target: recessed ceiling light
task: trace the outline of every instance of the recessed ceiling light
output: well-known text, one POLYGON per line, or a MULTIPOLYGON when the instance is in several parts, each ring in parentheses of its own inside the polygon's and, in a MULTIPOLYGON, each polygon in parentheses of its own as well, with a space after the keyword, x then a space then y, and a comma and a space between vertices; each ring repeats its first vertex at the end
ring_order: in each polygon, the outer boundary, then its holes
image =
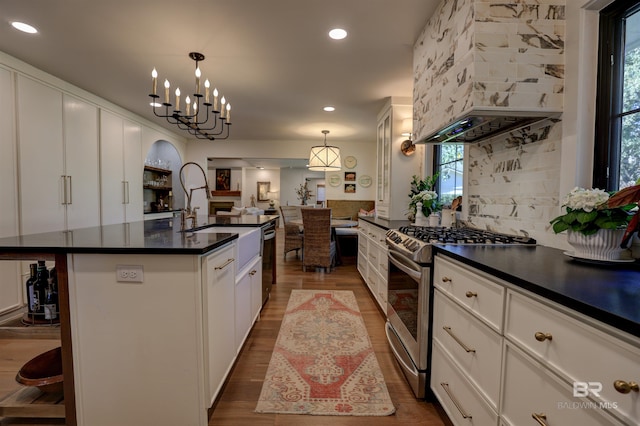
POLYGON ((347 31, 343 29, 337 28, 330 30, 329 35, 332 39, 339 40, 343 39, 347 37, 347 31))
POLYGON ((28 24, 20 22, 15 21, 11 23, 13 27, 23 32, 33 34, 38 32, 38 30, 34 27, 28 24))
POLYGON ((335 111, 335 107, 331 106, 326 106, 322 109, 327 112, 331 112, 335 111))

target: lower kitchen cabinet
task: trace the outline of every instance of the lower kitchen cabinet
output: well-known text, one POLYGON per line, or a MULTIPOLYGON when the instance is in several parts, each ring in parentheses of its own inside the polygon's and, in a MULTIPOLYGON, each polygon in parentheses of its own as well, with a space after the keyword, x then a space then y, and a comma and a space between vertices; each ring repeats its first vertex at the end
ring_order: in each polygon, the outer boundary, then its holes
POLYGON ((359 220, 358 231, 358 253, 357 268, 383 312, 386 314, 387 308, 388 272, 387 254, 388 250, 385 241, 385 236, 386 230, 363 220, 359 220))
POLYGON ((210 255, 203 259, 205 324, 206 350, 205 368, 208 372, 208 383, 207 402, 212 403, 219 392, 227 375, 232 367, 234 361, 237 354, 235 324, 236 313, 235 278, 235 260, 236 254, 235 245, 232 244, 210 255))
POLYGON ((243 270, 238 272, 235 285, 235 345, 237 352, 239 352, 248 335, 257 316, 255 299, 256 293, 259 305, 260 304, 262 292, 261 280, 262 260, 261 256, 257 256, 243 270))
POLYGON ((640 357, 640 340, 623 332, 449 257, 436 255, 434 262, 433 346, 430 387, 455 425, 496 425, 506 426, 529 425, 640 425, 640 402, 637 391, 627 389, 640 381, 637 361, 640 357))

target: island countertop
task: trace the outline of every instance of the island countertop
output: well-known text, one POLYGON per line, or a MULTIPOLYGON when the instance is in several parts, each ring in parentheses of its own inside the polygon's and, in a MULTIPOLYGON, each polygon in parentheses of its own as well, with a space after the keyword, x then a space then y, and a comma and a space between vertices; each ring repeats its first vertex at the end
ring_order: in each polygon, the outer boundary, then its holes
POLYGON ((0 252, 12 253, 44 252, 53 254, 74 253, 144 254, 204 254, 233 240, 238 238, 238 234, 233 232, 233 227, 259 227, 275 220, 278 216, 254 215, 244 215, 236 217, 199 217, 199 225, 192 232, 214 226, 230 227, 228 233, 212 233, 180 232, 180 218, 170 218, 100 226, 63 231, 32 234, 0 238, 0 252))
POLYGON ((541 246, 495 246, 473 245, 443 245, 435 247, 436 253, 453 258, 531 292, 636 336, 640 338, 640 267, 639 263, 590 264, 577 261, 563 254, 562 250, 541 246))

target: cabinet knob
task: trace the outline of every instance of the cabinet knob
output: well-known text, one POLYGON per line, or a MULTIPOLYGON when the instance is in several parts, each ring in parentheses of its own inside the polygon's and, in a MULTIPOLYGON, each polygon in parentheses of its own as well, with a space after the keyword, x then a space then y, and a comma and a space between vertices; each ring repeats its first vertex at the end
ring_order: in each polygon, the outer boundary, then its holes
POLYGON ((534 336, 536 340, 540 342, 544 342, 546 340, 552 341, 552 336, 550 333, 536 332, 534 336))
POLYGON ((640 387, 639 387, 638 383, 632 381, 628 382, 621 380, 616 380, 613 385, 615 389, 619 392, 623 394, 627 394, 631 392, 631 391, 638 392, 640 391, 640 387))
POLYGON ((446 276, 443 276, 441 280, 443 280, 441 281, 445 283, 448 282, 452 282, 452 279, 446 276))
POLYGON ((466 295, 467 298, 470 298, 477 297, 477 293, 469 291, 467 291, 465 295, 466 295))
POLYGON ((546 415, 543 413, 532 413, 532 418, 536 420, 540 426, 548 426, 546 422, 546 415))

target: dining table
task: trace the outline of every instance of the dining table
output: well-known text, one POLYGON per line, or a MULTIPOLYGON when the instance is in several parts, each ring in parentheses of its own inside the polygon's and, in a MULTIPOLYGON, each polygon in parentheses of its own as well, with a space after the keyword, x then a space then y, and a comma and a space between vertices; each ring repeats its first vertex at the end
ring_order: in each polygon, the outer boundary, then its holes
MULTIPOLYGON (((352 228, 358 226, 358 221, 351 220, 347 219, 336 219, 332 218, 330 223, 331 229, 331 234, 332 240, 336 241, 336 264, 342 264, 340 246, 337 242, 336 235, 336 228, 352 228)), ((303 219, 290 219, 289 223, 299 226, 302 231, 303 229, 303 219)))

